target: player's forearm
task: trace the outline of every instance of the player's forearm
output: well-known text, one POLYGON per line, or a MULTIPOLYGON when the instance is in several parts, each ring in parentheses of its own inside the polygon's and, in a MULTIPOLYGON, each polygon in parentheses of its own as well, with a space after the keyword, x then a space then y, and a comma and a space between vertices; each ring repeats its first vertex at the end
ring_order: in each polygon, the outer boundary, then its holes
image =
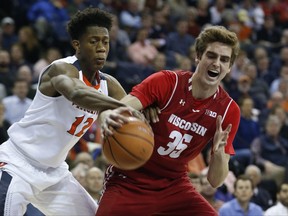
POLYGON ((224 148, 222 152, 219 148, 218 152, 215 152, 211 157, 211 161, 210 159, 208 174, 207 176, 208 180, 213 187, 215 188, 221 186, 228 174, 229 170, 229 164, 230 155, 224 153, 224 148))
POLYGON ((88 89, 82 89, 84 90, 79 90, 74 93, 71 97, 71 101, 83 108, 85 108, 89 110, 93 110, 101 112, 102 111, 108 109, 114 109, 120 107, 126 106, 125 104, 111 97, 109 97, 99 92, 95 91, 91 91, 91 89, 87 90, 88 89))

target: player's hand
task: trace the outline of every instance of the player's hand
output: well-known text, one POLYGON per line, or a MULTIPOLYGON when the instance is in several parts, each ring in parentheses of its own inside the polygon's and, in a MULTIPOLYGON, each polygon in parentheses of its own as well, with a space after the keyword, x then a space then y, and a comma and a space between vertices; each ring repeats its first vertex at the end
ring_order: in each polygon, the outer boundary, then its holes
POLYGON ((159 118, 158 116, 161 112, 161 111, 158 107, 151 106, 147 107, 147 108, 143 110, 143 113, 146 118, 148 122, 152 122, 154 123, 159 122, 159 118))
POLYGON ((113 129, 115 129, 121 127, 121 126, 129 121, 128 118, 129 116, 133 116, 142 120, 144 120, 145 119, 143 115, 138 111, 132 108, 128 107, 121 107, 111 110, 106 110, 100 113, 99 118, 98 118, 101 124, 102 134, 108 136, 113 134, 113 129))
POLYGON ((213 141, 213 151, 214 153, 218 151, 220 149, 225 147, 227 143, 227 140, 229 136, 230 131, 231 131, 232 126, 230 123, 225 130, 222 129, 222 125, 221 124, 222 120, 222 116, 220 115, 218 115, 216 121, 216 130, 213 141))

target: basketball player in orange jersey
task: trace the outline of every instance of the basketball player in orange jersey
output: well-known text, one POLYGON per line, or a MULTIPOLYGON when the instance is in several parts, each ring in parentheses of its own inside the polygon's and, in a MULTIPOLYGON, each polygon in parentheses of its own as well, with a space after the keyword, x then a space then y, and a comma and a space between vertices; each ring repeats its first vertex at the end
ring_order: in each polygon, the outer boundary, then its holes
POLYGON ((24 215, 27 204, 31 203, 46 215, 54 215, 69 216, 76 215, 95 216, 97 205, 80 184, 72 176, 65 161, 68 152, 86 131, 97 117, 99 111, 106 109, 112 109, 125 105, 119 101, 126 93, 116 79, 100 71, 104 65, 109 49, 109 32, 112 22, 110 14, 95 8, 88 8, 76 13, 68 24, 67 29, 71 37, 75 55, 57 60, 44 69, 40 77, 36 95, 24 118, 11 126, 8 132, 10 137, 8 141, 0 145, 0 216, 24 215))
MULTIPOLYGON (((149 161, 142 167, 132 171, 124 171, 111 166, 107 168, 104 194, 100 200, 97 216, 122 216, 126 215, 149 216, 163 215, 178 216, 198 215, 205 216, 217 215, 214 209, 193 187, 187 175, 187 163, 198 155, 208 143, 213 143, 207 179, 214 188, 222 184, 229 171, 228 162, 234 151, 232 143, 239 124, 240 116, 240 110, 238 106, 220 85, 221 81, 231 69, 239 50, 239 44, 236 34, 219 25, 205 28, 196 40, 195 45, 197 56, 197 67, 194 73, 187 71, 171 71, 163 70, 152 75, 133 88, 131 93, 123 98, 122 102, 138 110, 154 104, 160 108, 159 121, 151 124, 154 134, 155 144, 153 154, 149 161)), ((104 133, 108 135, 114 133, 107 126, 117 127, 121 125, 118 121, 118 114, 123 110, 121 108, 102 112, 100 116, 104 133)))

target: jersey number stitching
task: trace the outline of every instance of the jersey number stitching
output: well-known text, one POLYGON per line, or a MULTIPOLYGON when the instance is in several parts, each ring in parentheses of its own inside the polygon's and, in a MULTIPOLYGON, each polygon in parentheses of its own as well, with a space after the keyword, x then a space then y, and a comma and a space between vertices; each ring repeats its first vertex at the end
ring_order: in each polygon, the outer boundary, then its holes
POLYGON ((85 116, 84 115, 80 117, 75 117, 76 119, 72 125, 71 126, 71 127, 67 132, 72 135, 74 135, 78 137, 81 137, 84 133, 86 130, 87 129, 90 127, 93 122, 93 118, 90 118, 90 117, 85 120, 83 124, 84 124, 82 128, 79 132, 75 134, 77 128, 83 121, 85 116))
POLYGON ((157 152, 161 155, 168 155, 172 158, 178 158, 180 155, 188 146, 187 144, 190 143, 193 137, 194 136, 192 136, 188 134, 184 134, 182 137, 182 134, 180 132, 176 131, 172 131, 169 136, 172 140, 173 138, 173 142, 169 142, 167 145, 168 148, 166 150, 164 147, 160 146, 157 150, 157 152))

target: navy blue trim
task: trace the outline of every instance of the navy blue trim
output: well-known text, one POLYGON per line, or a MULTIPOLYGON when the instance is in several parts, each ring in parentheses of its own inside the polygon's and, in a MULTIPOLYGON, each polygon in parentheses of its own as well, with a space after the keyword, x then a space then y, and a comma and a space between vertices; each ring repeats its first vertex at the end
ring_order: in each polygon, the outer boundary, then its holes
POLYGON ((78 58, 72 65, 76 67, 80 72, 81 69, 80 64, 78 58))
POLYGON ((2 176, 0 182, 0 215, 4 215, 4 213, 5 201, 9 185, 10 185, 12 178, 7 172, 3 171, 2 172, 2 176))

